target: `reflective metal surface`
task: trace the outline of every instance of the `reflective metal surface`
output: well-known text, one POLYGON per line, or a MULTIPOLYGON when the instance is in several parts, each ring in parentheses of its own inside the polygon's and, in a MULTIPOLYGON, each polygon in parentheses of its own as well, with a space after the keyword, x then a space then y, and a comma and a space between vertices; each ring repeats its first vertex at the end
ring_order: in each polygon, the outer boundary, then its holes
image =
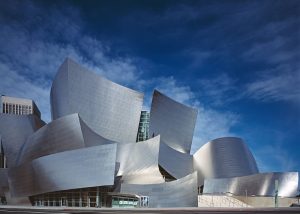
MULTIPOLYGON (((58 192, 77 190, 77 198, 81 200, 81 188, 92 188, 96 194, 94 204, 99 204, 99 189, 108 191, 149 196, 150 200, 150 207, 178 207, 197 206, 197 197, 198 187, 204 184, 204 193, 213 193, 228 192, 238 195, 244 195, 245 191, 250 195, 273 196, 275 180, 279 180, 279 196, 288 197, 294 197, 299 186, 299 173, 265 173, 259 174, 255 160, 247 146, 240 138, 230 137, 219 138, 211 141, 200 148, 194 155, 190 155, 190 151, 197 114, 197 110, 186 106, 175 101, 157 91, 154 91, 150 117, 150 139, 135 144, 143 99, 142 94, 114 83, 95 74, 82 67, 70 59, 66 59, 59 69, 52 86, 51 93, 51 106, 53 121, 46 125, 38 118, 33 115, 14 115, 0 114, 0 137, 8 163, 9 169, 0 169, 0 195, 5 196, 10 204, 30 203, 27 196, 40 200, 44 199, 45 194, 58 194, 57 198, 64 197, 58 192)), ((90 204, 90 199, 88 194, 85 204, 90 204)))
POLYGON ((44 125, 44 122, 40 120, 37 116, 33 115, 24 115, 4 114, 0 113, 0 132, 2 144, 7 161, 7 166, 10 167, 15 166, 17 158, 22 147, 28 137, 37 130, 44 125))
POLYGON ((164 179, 159 170, 158 164, 158 160, 160 144, 160 135, 150 139, 134 144, 118 144, 117 162, 121 164, 117 175, 122 177, 122 183, 144 184, 163 183, 164 179))
POLYGON ((197 114, 197 110, 193 108, 184 105, 175 101, 156 90, 155 90, 153 94, 153 98, 151 106, 150 117, 150 127, 149 136, 161 135, 161 140, 169 146, 174 149, 180 152, 189 154, 190 152, 193 136, 197 114))
POLYGON ((149 196, 149 206, 152 207, 196 207, 198 202, 197 201, 197 173, 195 172, 176 181, 161 183, 163 184, 150 184, 146 185, 130 184, 121 184, 121 192, 124 193, 135 194, 140 195, 149 196))
POLYGON ((113 143, 113 142, 101 137, 95 133, 91 130, 87 126, 80 118, 78 114, 72 114, 53 121, 36 131, 35 133, 28 137, 24 145, 23 146, 17 162, 20 164, 36 159, 36 158, 60 152, 98 145, 113 143))
POLYGON ((225 178, 241 176, 247 175, 254 174, 258 173, 258 169, 254 158, 250 151, 244 142, 240 138, 232 137, 223 137, 211 141, 202 146, 193 156, 194 158, 194 168, 198 173, 198 180, 199 186, 203 185, 204 178, 225 178))
POLYGON ((159 165, 171 175, 175 178, 179 179, 185 176, 194 172, 193 167, 193 159, 192 155, 184 153, 182 153, 172 148, 165 144, 165 143, 161 142, 160 146, 159 157, 159 165))
POLYGON ((113 141, 117 141, 121 143, 135 143, 143 100, 143 94, 117 84, 99 76, 67 58, 60 68, 54 80, 51 90, 51 104, 52 118, 54 119, 74 113, 79 113, 83 121, 94 131, 105 138, 113 141))
POLYGON ((235 195, 242 196, 248 195, 249 196, 255 195, 256 196, 275 196, 275 180, 278 180, 278 196, 283 197, 295 197, 298 193, 299 172, 289 172, 283 173, 275 172, 273 173, 263 173, 246 176, 232 178, 210 179, 206 179, 204 182, 204 193, 223 193, 227 192, 231 193, 235 195))
POLYGON ((108 144, 106 145, 96 146, 58 153, 38 158, 29 163, 25 163, 17 167, 9 168, 8 175, 10 180, 9 185, 11 194, 14 196, 27 196, 56 191, 61 190, 89 187, 94 186, 113 185, 114 183, 116 154, 117 144, 108 144))

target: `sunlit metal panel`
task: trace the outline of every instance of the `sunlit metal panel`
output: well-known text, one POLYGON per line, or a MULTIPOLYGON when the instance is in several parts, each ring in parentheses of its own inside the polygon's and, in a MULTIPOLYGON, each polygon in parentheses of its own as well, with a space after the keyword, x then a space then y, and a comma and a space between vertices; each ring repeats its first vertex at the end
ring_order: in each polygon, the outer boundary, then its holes
POLYGON ((159 165, 171 175, 175 178, 179 179, 193 172, 193 156, 189 154, 183 153, 180 152, 172 148, 165 144, 165 143, 161 142, 160 144, 159 159, 159 165))
POLYGON ((150 128, 149 135, 151 136, 160 134, 162 142, 166 143, 170 147, 180 152, 186 153, 190 153, 194 130, 197 117, 197 109, 192 108, 184 105, 175 101, 156 90, 154 90, 153 97, 151 106, 150 119, 150 128))
POLYGON ((204 178, 225 178, 241 176, 247 175, 254 174, 258 173, 258 169, 254 158, 252 154, 244 142, 240 138, 232 137, 225 137, 223 138, 219 138, 211 141, 202 146, 193 156, 194 158, 194 169, 198 171, 198 178, 199 186, 203 185, 204 178))
POLYGON ((163 183, 164 179, 159 170, 158 163, 159 152, 160 142, 160 135, 150 139, 134 144, 118 144, 117 162, 121 164, 118 172, 118 176, 122 176, 122 183, 144 184, 163 183))
POLYGON ((114 185, 115 167, 117 144, 108 144, 106 145, 96 146, 58 153, 38 158, 29 163, 25 163, 17 167, 10 168, 8 172, 10 190, 12 195, 17 197, 34 195, 43 193, 69 189, 82 188, 95 186, 114 185))
POLYGON ((74 113, 79 113, 83 121, 94 131, 105 138, 113 141, 117 141, 121 143, 135 143, 143 100, 143 94, 112 82, 90 71, 68 58, 60 67, 52 85, 51 92, 51 107, 53 120, 63 116, 74 113))

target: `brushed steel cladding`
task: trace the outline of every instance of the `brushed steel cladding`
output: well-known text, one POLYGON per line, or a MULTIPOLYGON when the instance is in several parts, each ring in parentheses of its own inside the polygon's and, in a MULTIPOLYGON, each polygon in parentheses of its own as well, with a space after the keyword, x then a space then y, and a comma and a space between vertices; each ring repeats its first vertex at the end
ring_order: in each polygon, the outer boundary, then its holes
POLYGON ((182 178, 174 181, 157 184, 140 185, 136 184, 121 184, 121 192, 124 193, 135 194, 145 196, 149 196, 149 206, 152 207, 198 207, 197 197, 198 193, 197 192, 197 173, 195 172, 182 178))
POLYGON ((189 154, 179 152, 179 151, 175 150, 164 143, 162 142, 160 143, 159 160, 159 165, 171 175, 175 178, 179 179, 193 172, 193 156, 189 154))
POLYGON ((2 140, 2 144, 5 156, 6 156, 7 164, 8 168, 16 165, 17 158, 20 151, 27 138, 33 133, 45 124, 44 122, 40 120, 37 116, 33 115, 24 115, 4 114, 0 114, 0 133, 2 140))
POLYGON ((258 173, 258 170, 255 159, 246 145, 240 138, 232 137, 223 137, 211 141, 202 146, 193 156, 194 158, 194 168, 198 173, 198 180, 199 186, 203 185, 204 178, 227 178, 247 175, 254 174, 258 173))
POLYGON ((83 121, 93 130, 98 134, 109 140, 116 141, 122 143, 135 143, 142 106, 143 98, 143 94, 112 82, 86 69, 75 62, 67 58, 60 68, 54 81, 51 90, 51 106, 53 120, 63 116, 74 113, 79 113, 83 121))
POLYGON ((150 119, 149 136, 158 135, 160 133, 162 141, 172 148, 180 152, 185 153, 190 153, 194 130, 197 117, 197 109, 192 108, 184 105, 175 101, 156 90, 155 90, 153 94, 152 105, 151 103, 150 119))
POLYGON ((294 197, 298 194, 299 184, 299 172, 287 172, 283 173, 277 172, 271 173, 262 173, 246 176, 230 178, 210 179, 206 179, 204 183, 204 193, 222 193, 228 192, 240 196, 245 196, 247 190, 247 195, 250 196, 254 195, 257 196, 275 196, 275 180, 278 180, 278 195, 281 197, 294 197))
POLYGON ((112 143, 112 141, 107 140, 98 135, 88 128, 86 124, 81 120, 78 114, 71 114, 53 121, 36 131, 35 133, 28 137, 26 142, 23 146, 17 161, 18 165, 36 159, 36 158, 60 152, 82 148, 92 146, 112 143))
POLYGON ((33 195, 62 190, 99 186, 114 185, 115 167, 117 144, 108 144, 106 145, 96 146, 54 154, 38 158, 28 163, 28 162, 16 167, 10 168, 8 172, 9 180, 9 185, 12 196, 17 197, 29 196, 33 195))
POLYGON ((140 184, 144 184, 163 183, 164 179, 159 170, 158 164, 158 160, 160 143, 160 137, 159 135, 155 137, 148 140, 144 141, 134 144, 118 144, 117 161, 121 164, 117 175, 122 176, 121 181, 123 183, 140 184))

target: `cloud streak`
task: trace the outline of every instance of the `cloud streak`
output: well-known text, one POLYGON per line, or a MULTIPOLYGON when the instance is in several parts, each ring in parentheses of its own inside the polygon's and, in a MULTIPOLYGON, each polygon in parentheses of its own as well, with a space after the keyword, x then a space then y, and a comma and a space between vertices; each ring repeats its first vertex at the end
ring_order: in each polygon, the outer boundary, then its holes
MULTIPOLYGON (((194 106, 199 109, 199 116, 193 144, 194 151, 205 142, 219 136, 230 135, 230 127, 234 125, 237 117, 232 113, 221 113, 200 104, 195 93, 190 87, 177 81, 173 76, 161 76, 143 79, 143 69, 136 57, 110 56, 110 47, 87 33, 83 33, 84 22, 80 19, 80 14, 76 9, 67 7, 62 10, 54 7, 50 9, 42 8, 32 2, 28 2, 22 5, 24 13, 21 18, 23 20, 11 20, 3 24, 3 26, 0 30, 0 46, 3 47, 0 51, 0 76, 2 81, 0 89, 2 93, 13 96, 17 96, 34 99, 37 103, 42 113, 43 118, 48 122, 50 121, 50 112, 49 93, 52 80, 59 66, 67 56, 71 57, 84 66, 95 72, 121 84, 144 91, 147 95, 145 104, 145 108, 149 109, 152 90, 156 88, 176 100, 183 103, 194 106), (23 19, 27 22, 24 24, 23 19), (44 16, 48 16, 46 20, 44 16)), ((20 6, 12 5, 7 12, 13 14, 18 11, 20 6)))

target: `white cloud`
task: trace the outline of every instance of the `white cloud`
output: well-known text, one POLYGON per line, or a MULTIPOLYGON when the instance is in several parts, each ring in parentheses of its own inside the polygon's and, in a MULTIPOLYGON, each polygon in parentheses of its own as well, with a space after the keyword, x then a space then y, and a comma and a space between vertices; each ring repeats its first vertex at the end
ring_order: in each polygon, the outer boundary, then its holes
MULTIPOLYGON (((110 48, 97 39, 92 37, 87 34, 82 32, 81 25, 83 25, 78 12, 67 7, 67 14, 64 10, 54 9, 53 13, 47 12, 44 15, 49 16, 47 20, 48 25, 43 25, 43 11, 33 4, 25 5, 23 9, 28 14, 38 15, 38 20, 28 18, 25 25, 23 22, 6 23, 0 30, 0 45, 2 48, 0 51, 0 73, 1 81, 0 92, 8 95, 34 99, 40 108, 43 117, 48 123, 50 120, 50 112, 49 93, 52 80, 59 66, 67 56, 72 58, 79 63, 93 71, 121 84, 128 86, 134 86, 141 90, 146 92, 146 97, 151 98, 152 89, 156 88, 177 101, 199 108, 199 112, 193 145, 193 152, 207 141, 217 137, 231 135, 230 128, 237 122, 237 116, 232 113, 221 113, 209 108, 204 107, 197 99, 196 95, 189 86, 180 83, 172 76, 162 77, 158 77, 146 80, 141 77, 143 73, 137 65, 137 60, 133 57, 109 57, 110 48), (29 30, 31 24, 37 24, 38 23, 37 27, 29 30), (58 37, 64 42, 58 41, 53 38, 58 37)), ((149 98, 145 105, 149 108, 151 102, 149 98)), ((194 57, 199 58, 199 53, 194 57)))
MULTIPOLYGON (((112 80, 125 85, 134 85, 140 75, 140 71, 135 66, 133 58, 125 57, 116 57, 112 58, 107 56, 109 48, 100 41, 91 37, 87 34, 83 34, 81 28, 77 23, 81 23, 78 19, 78 13, 69 8, 66 9, 69 13, 65 13, 65 10, 53 9, 51 14, 31 3, 23 7, 24 15, 30 12, 34 15, 41 15, 44 11, 47 16, 47 26, 40 23, 36 28, 32 29, 32 25, 36 24, 36 20, 30 16, 26 23, 14 21, 4 24, 0 29, 0 63, 2 67, 0 71, 1 79, 1 93, 5 93, 9 96, 20 96, 34 99, 37 103, 41 111, 43 119, 48 122, 50 121, 49 94, 51 83, 58 68, 66 57, 70 57, 84 66, 112 80), (54 39, 58 33, 59 39, 69 39, 69 41, 61 42, 54 39)), ((44 19, 44 17, 39 17, 39 19, 44 19)))
POLYGON ((253 82, 246 85, 245 95, 258 100, 267 101, 287 101, 294 102, 300 104, 300 69, 293 72, 287 70, 286 66, 281 66, 275 69, 281 73, 274 71, 272 72, 275 74, 271 75, 265 76, 253 82))

